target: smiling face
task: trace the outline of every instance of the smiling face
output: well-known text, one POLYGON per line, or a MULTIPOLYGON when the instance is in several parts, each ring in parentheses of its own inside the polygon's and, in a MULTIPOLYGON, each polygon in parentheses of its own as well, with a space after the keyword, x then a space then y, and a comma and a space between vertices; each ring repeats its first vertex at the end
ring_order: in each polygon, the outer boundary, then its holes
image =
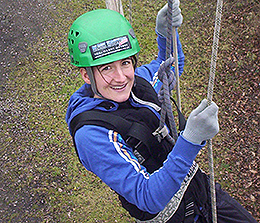
MULTIPOLYGON (((134 70, 133 63, 131 58, 127 58, 125 59, 119 60, 111 63, 97 66, 92 69, 94 74, 94 78, 96 83, 96 87, 98 91, 104 98, 115 101, 120 103, 125 101, 129 98, 131 90, 133 86, 134 82, 134 70)), ((91 84, 85 69, 81 68, 80 70, 82 77, 86 83, 91 84)), ((93 96, 97 98, 101 97, 97 95, 93 96)))

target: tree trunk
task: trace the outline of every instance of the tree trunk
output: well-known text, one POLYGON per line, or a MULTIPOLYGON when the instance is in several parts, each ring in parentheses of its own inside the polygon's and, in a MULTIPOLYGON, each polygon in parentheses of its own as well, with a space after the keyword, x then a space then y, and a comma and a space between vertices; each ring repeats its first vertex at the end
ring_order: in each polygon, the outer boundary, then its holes
POLYGON ((122 5, 121 0, 107 0, 105 1, 106 3, 107 10, 108 9, 114 10, 118 12, 124 16, 123 8, 122 5))

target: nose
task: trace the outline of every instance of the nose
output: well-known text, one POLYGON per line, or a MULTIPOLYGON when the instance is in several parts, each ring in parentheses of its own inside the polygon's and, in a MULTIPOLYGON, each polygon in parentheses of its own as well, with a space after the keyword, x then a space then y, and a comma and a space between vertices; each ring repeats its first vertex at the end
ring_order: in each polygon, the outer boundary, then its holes
POLYGON ((126 76, 122 67, 120 66, 116 66, 115 69, 114 76, 113 74, 113 79, 118 82, 124 82, 126 78, 126 76))

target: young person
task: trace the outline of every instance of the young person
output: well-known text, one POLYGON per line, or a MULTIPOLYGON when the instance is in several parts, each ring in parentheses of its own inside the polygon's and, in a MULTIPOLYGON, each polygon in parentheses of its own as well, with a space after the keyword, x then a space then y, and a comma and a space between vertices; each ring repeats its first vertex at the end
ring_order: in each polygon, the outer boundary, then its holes
MULTIPOLYGON (((219 129, 217 116, 219 107, 213 102, 207 107, 207 101, 203 100, 197 108, 191 112, 184 130, 179 136, 174 146, 166 137, 159 142, 154 134, 159 125, 160 115, 160 103, 157 98, 157 94, 162 84, 158 78, 157 71, 165 59, 165 23, 167 5, 158 13, 156 25, 158 46, 159 50, 158 57, 149 64, 136 68, 137 58, 140 48, 132 27, 124 17, 115 11, 104 9, 87 12, 74 21, 70 29, 68 39, 69 50, 72 64, 78 67, 85 84, 71 96, 66 116, 67 121, 79 159, 86 169, 93 172, 104 182, 118 194, 124 208, 139 222, 211 222, 208 177, 198 167, 194 160, 199 151, 205 146, 205 140, 212 138, 216 135, 219 129)), ((218 216, 221 222, 254 222, 251 216, 235 201, 220 189, 217 184, 218 216)), ((178 2, 175 1, 173 19, 180 26, 182 19, 178 2)), ((180 42, 178 37, 178 48, 180 56, 180 69, 182 72, 184 59, 180 42)))

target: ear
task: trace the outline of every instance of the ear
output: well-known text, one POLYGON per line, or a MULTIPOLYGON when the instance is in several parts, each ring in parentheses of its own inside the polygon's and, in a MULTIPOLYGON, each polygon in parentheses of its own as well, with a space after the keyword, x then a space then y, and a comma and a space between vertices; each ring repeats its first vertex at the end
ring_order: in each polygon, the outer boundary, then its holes
POLYGON ((80 70, 81 75, 83 80, 88 84, 91 84, 89 77, 87 73, 87 70, 85 68, 81 67, 80 70))

